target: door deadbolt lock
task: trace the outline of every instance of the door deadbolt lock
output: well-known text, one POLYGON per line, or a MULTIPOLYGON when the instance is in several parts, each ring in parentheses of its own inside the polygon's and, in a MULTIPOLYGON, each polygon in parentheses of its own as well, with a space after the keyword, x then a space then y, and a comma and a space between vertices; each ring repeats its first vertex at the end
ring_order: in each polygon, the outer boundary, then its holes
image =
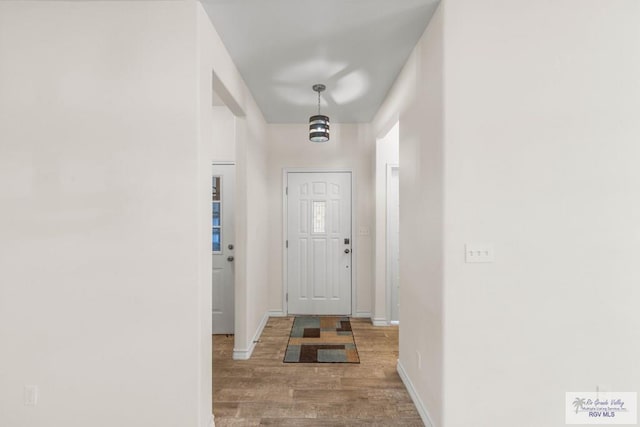
POLYGON ((231 262, 234 261, 234 257, 232 256, 228 256, 227 259, 227 261, 231 262))
POLYGON ((233 250, 234 249, 234 245, 233 244, 229 244, 228 247, 229 250, 233 250))

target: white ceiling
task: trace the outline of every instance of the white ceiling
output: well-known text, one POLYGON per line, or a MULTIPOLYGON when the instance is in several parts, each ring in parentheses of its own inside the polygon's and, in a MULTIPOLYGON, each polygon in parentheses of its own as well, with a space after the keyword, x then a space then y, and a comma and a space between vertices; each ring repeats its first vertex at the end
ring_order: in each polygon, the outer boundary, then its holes
POLYGON ((317 110, 317 95, 310 87, 315 83, 324 83, 328 88, 322 95, 322 113, 330 116, 332 122, 370 122, 426 26, 440 0, 200 0, 268 122, 273 123, 305 123, 317 110))

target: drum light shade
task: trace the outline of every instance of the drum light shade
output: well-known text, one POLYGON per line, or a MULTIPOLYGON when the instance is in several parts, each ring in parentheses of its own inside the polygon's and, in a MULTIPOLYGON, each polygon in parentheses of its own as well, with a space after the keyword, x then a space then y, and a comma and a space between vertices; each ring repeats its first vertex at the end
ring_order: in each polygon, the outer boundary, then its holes
POLYGON ((315 115, 310 117, 309 122, 309 138, 311 142, 327 142, 330 137, 330 128, 329 117, 324 115, 315 115))
POLYGON ((320 93, 326 89, 326 86, 322 84, 315 84, 311 88, 318 93, 318 113, 310 117, 309 122, 309 140, 312 142, 323 143, 329 141, 330 137, 330 125, 328 116, 320 114, 320 93))

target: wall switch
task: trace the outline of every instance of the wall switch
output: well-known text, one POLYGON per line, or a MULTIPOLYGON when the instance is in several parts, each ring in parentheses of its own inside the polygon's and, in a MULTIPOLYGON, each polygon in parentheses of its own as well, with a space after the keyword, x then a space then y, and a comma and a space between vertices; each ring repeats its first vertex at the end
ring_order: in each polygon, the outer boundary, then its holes
POLYGON ((29 406, 33 406, 37 405, 38 399, 38 386, 34 385, 25 385, 24 388, 24 405, 29 406))
POLYGON ((489 244, 465 244, 465 263, 494 263, 494 250, 493 245, 489 244))

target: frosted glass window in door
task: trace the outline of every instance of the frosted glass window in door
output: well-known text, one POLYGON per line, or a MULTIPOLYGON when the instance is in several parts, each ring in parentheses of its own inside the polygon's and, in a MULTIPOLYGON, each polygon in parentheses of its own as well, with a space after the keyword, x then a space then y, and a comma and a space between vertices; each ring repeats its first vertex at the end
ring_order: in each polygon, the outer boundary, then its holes
POLYGON ((212 251, 215 252, 221 252, 221 230, 218 228, 214 228, 212 231, 212 251))
POLYGON ((220 185, 220 181, 221 177, 215 175, 212 179, 212 200, 215 201, 219 201, 220 199, 220 189, 221 189, 220 185))
POLYGON ((220 202, 213 202, 212 205, 212 210, 213 214, 212 219, 212 226, 215 227, 220 227, 221 223, 220 212, 220 202))
POLYGON ((214 176, 212 180, 212 251, 217 253, 221 252, 222 239, 221 238, 222 233, 221 226, 221 216, 222 212, 221 199, 221 176, 214 176))
POLYGON ((313 217, 313 233, 326 233, 326 201, 313 201, 312 207, 313 217))

